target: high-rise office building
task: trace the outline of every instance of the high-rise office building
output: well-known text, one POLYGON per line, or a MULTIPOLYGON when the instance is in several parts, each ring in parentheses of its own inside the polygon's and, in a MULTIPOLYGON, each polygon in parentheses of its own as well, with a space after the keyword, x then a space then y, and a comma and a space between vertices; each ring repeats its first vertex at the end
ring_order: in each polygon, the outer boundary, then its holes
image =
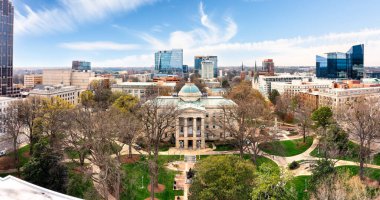
POLYGON ((183 50, 181 49, 174 49, 172 50, 167 50, 159 51, 155 53, 155 71, 159 73, 170 74, 182 74, 183 72, 183 50))
POLYGON ((327 57, 320 56, 316 55, 316 76, 319 78, 343 79, 355 79, 359 80, 363 78, 364 72, 364 44, 352 46, 350 50, 346 53, 336 52, 327 53, 327 57))
POLYGON ((262 71, 267 73, 269 75, 274 75, 274 64, 273 59, 265 59, 264 61, 263 59, 262 66, 262 71))
POLYGON ((202 61, 201 64, 202 69, 201 72, 201 78, 204 79, 210 79, 214 77, 214 62, 209 60, 204 60, 206 61, 202 61))
POLYGON ((218 75, 218 67, 217 56, 195 56, 194 59, 194 67, 195 73, 201 74, 202 66, 202 62, 205 61, 212 61, 214 63, 213 70, 213 76, 216 78, 218 75))
POLYGON ((0 33, 1 31, 0 38, 0 92, 0 96, 11 96, 13 93, 13 35, 14 13, 14 8, 11 1, 7 0, 0 0, 0 33))
POLYGON ((88 71, 91 70, 91 64, 90 62, 82 61, 72 61, 72 70, 84 71, 88 71))

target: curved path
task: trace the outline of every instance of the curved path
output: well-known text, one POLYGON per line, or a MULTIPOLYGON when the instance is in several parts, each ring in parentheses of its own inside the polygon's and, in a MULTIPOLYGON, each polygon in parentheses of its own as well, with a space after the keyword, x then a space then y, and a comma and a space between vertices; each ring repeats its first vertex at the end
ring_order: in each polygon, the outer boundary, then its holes
MULTIPOLYGON (((299 160, 308 161, 314 161, 320 159, 320 158, 312 156, 309 154, 318 146, 319 140, 319 138, 315 138, 313 141, 312 145, 304 152, 300 154, 294 156, 288 157, 276 156, 265 153, 261 151, 260 154, 261 155, 270 159, 274 161, 278 165, 281 167, 287 168, 290 163, 294 161, 301 161, 299 160)), ((307 175, 311 175, 310 166, 313 162, 308 162, 303 164, 298 168, 292 171, 294 175, 294 176, 307 175)), ((342 160, 335 159, 331 159, 336 162, 334 167, 341 166, 349 166, 347 165, 355 166, 359 166, 358 162, 342 160)), ((365 167, 371 168, 380 169, 380 165, 366 164, 365 163, 365 167)))

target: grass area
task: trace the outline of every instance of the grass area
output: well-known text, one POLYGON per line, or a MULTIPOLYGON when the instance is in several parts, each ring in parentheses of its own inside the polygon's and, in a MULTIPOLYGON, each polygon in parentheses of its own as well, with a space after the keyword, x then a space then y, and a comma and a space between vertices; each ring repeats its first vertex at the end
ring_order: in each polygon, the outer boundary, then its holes
POLYGON ((159 151, 167 151, 170 149, 168 148, 174 147, 174 145, 169 143, 160 143, 159 147, 159 151))
MULTIPOLYGON (((348 146, 348 150, 346 154, 344 155, 340 155, 333 157, 336 159, 351 161, 359 162, 358 156, 359 152, 359 145, 351 141, 349 141, 348 146)), ((318 157, 323 157, 324 155, 323 151, 320 151, 318 154, 318 148, 317 146, 310 154, 311 156, 318 157)), ((380 157, 378 159, 380 165, 380 157)))
MULTIPOLYGON (((18 153, 20 161, 20 167, 24 166, 29 160, 30 159, 29 152, 29 145, 26 145, 26 146, 19 148, 18 153)), ((14 156, 14 152, 10 152, 10 153, 6 155, 12 157, 14 156)))
POLYGON ((373 160, 373 164, 378 165, 380 165, 380 153, 378 153, 374 155, 373 160))
POLYGON ((297 199, 302 200, 311 198, 309 197, 309 193, 304 191, 307 189, 310 176, 297 176, 295 177, 287 183, 286 187, 289 189, 292 188, 294 189, 297 195, 297 199))
POLYGON ((216 149, 213 151, 229 151, 236 150, 236 147, 232 144, 216 144, 215 147, 216 145, 216 149))
MULTIPOLYGON (((365 176, 366 176, 374 180, 380 180, 380 169, 369 168, 365 168, 364 172, 365 176)), ((339 166, 335 168, 339 171, 345 172, 343 171, 348 171, 353 175, 358 175, 359 173, 359 166, 339 166)))
POLYGON ((307 137, 306 138, 306 142, 304 143, 302 138, 294 140, 277 141, 265 143, 260 144, 259 147, 261 150, 267 153, 272 155, 283 156, 288 157, 300 154, 304 152, 312 145, 313 141, 313 137, 309 136, 307 137))
MULTIPOLYGON (((130 164, 124 164, 123 169, 125 173, 125 178, 123 181, 123 188, 122 199, 131 199, 142 200, 150 196, 149 190, 148 192, 147 187, 150 181, 149 176, 149 171, 147 163, 144 157, 142 157, 139 162, 134 163, 130 164)), ((161 200, 166 199, 174 199, 175 196, 179 195, 183 195, 183 191, 173 191, 173 184, 174 178, 177 172, 165 169, 164 165, 169 162, 176 160, 179 160, 180 156, 159 156, 159 175, 158 177, 159 183, 165 185, 166 189, 161 193, 157 193, 156 197, 161 200)))

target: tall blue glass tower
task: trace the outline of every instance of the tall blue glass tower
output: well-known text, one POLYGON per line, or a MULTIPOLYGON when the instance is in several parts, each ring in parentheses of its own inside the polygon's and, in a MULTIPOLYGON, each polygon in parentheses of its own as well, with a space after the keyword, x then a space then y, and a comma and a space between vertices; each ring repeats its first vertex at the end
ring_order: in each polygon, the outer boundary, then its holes
POLYGON ((155 53, 155 71, 159 73, 170 74, 182 74, 183 68, 183 50, 181 49, 172 49, 174 50, 169 50, 159 51, 155 53))
POLYGON ((0 44, 0 96, 10 96, 13 92, 13 35, 14 13, 14 8, 12 4, 9 0, 0 0, 0 39, 1 37, 0 44))
POLYGON ((364 72, 364 44, 352 46, 350 50, 346 53, 335 52, 327 53, 327 58, 322 56, 316 56, 316 75, 318 78, 339 79, 354 79, 359 80, 363 78, 364 72))

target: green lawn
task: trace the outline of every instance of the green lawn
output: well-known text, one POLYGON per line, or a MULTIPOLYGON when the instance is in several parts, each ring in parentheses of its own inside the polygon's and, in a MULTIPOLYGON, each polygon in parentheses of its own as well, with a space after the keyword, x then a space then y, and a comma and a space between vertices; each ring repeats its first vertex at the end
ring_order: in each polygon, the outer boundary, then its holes
MULTIPOLYGON (((380 169, 369 168, 365 168, 364 172, 366 176, 374 180, 379 180, 380 178, 380 169)), ((348 171, 353 175, 358 175, 359 173, 359 166, 340 166, 335 168, 339 170, 337 171, 348 171)))
MULTIPOLYGON (((151 195, 147 189, 147 187, 150 181, 149 177, 149 173, 147 163, 143 157, 140 161, 132 164, 125 164, 122 166, 124 170, 125 174, 125 178, 123 181, 123 188, 122 199, 130 199, 143 200, 151 195)), ((166 188, 164 192, 156 194, 156 197, 161 200, 170 199, 174 199, 175 196, 179 195, 183 195, 183 191, 173 191, 173 183, 175 175, 177 172, 165 169, 164 164, 175 160, 179 160, 179 156, 159 156, 159 178, 158 176, 159 183, 165 185, 166 188)))
POLYGON ((297 176, 295 177, 289 181, 286 186, 288 189, 293 188, 297 194, 297 199, 302 200, 311 198, 309 196, 309 193, 306 191, 305 191, 308 186, 308 182, 310 178, 310 176, 297 176))
MULTIPOLYGON (((26 145, 26 146, 19 148, 18 152, 20 164, 21 167, 25 165, 29 160, 30 159, 29 154, 29 145, 26 145), (27 154, 27 156, 25 156, 23 155, 27 154)), ((14 157, 12 156, 14 156, 14 152, 10 152, 10 153, 6 155, 8 156, 14 157)))
POLYGON ((380 165, 380 153, 378 153, 374 155, 373 160, 373 164, 378 165, 380 165))
MULTIPOLYGON (((333 157, 336 159, 351 161, 359 162, 358 156, 359 150, 359 145, 351 141, 349 141, 348 146, 348 150, 346 154, 345 155, 337 156, 333 157)), ((318 148, 317 146, 310 154, 311 156, 318 157, 322 157, 324 156, 322 151, 321 150, 318 155, 318 149, 318 148)), ((380 159, 379 157, 379 161, 380 163, 380 159)))
POLYGON ((289 140, 281 141, 277 141, 265 143, 260 144, 259 147, 261 150, 267 153, 272 155, 283 156, 288 157, 300 154, 304 152, 312 145, 313 141, 313 137, 309 136, 307 137, 306 138, 306 143, 303 143, 303 139, 289 140))

